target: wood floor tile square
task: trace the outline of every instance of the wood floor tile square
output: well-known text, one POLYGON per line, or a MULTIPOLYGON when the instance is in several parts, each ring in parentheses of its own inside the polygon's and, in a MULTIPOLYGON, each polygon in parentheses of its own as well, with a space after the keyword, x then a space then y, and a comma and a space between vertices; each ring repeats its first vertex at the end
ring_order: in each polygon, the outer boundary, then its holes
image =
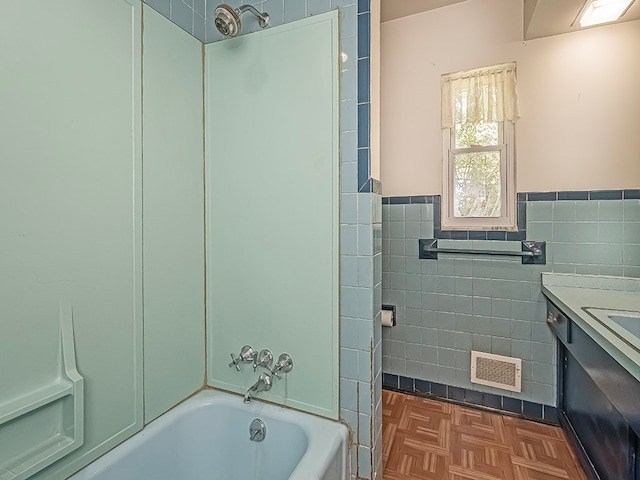
POLYGON ((383 459, 385 480, 553 480, 560 479, 587 480, 571 449, 561 428, 443 402, 383 390, 383 459))

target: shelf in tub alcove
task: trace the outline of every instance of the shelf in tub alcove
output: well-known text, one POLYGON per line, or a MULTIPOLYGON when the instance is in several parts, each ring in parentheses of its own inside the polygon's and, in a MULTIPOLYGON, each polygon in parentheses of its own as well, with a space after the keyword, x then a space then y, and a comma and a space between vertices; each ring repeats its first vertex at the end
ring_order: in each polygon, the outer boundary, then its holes
POLYGON ((59 337, 55 339, 59 346, 58 377, 42 387, 4 402, 0 406, 0 439, 12 438, 16 441, 6 450, 11 452, 0 451, 0 480, 23 480, 28 478, 80 447, 84 442, 84 378, 77 372, 73 328, 72 309, 70 304, 65 303, 60 305, 59 320, 59 337), (47 429, 46 425, 58 425, 52 432, 47 429))
POLYGON ((62 398, 73 393, 73 384, 69 381, 61 380, 4 404, 0 405, 0 426, 3 424, 62 398))

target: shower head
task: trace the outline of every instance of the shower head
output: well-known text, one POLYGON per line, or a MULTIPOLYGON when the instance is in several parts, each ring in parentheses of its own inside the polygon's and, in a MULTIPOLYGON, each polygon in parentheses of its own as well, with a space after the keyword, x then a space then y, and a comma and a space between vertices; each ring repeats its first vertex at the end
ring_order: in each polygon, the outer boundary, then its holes
POLYGON ((241 22, 239 12, 225 4, 221 4, 214 10, 215 22, 215 26, 222 35, 234 37, 240 32, 241 22))
POLYGON ((226 4, 221 4, 214 10, 215 26, 222 35, 232 37, 237 36, 241 29, 241 21, 240 17, 245 11, 249 11, 258 18, 258 22, 261 28, 266 28, 269 24, 269 16, 266 12, 261 13, 252 6, 250 5, 243 5, 236 9, 226 4))

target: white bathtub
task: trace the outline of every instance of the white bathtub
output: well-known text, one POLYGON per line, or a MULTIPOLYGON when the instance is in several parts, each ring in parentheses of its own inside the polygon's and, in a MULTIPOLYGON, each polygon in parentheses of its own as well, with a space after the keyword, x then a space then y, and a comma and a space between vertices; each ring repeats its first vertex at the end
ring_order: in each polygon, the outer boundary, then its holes
POLYGON ((290 479, 303 480, 346 480, 347 428, 338 423, 253 400, 249 405, 243 404, 242 397, 212 390, 205 390, 153 421, 137 434, 71 477, 72 480, 278 480, 290 479), (266 426, 266 438, 261 442, 250 441, 249 425, 256 418, 260 418, 266 426))

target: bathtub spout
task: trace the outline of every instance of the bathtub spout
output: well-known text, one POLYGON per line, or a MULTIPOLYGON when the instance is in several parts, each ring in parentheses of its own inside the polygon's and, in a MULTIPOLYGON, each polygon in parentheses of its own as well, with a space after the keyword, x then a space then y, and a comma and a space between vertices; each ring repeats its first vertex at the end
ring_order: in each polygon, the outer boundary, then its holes
POLYGON ((259 377, 257 382, 252 386, 249 389, 246 393, 243 400, 245 404, 250 403, 254 395, 260 392, 265 391, 270 391, 272 384, 272 380, 270 375, 266 373, 262 373, 259 377))

